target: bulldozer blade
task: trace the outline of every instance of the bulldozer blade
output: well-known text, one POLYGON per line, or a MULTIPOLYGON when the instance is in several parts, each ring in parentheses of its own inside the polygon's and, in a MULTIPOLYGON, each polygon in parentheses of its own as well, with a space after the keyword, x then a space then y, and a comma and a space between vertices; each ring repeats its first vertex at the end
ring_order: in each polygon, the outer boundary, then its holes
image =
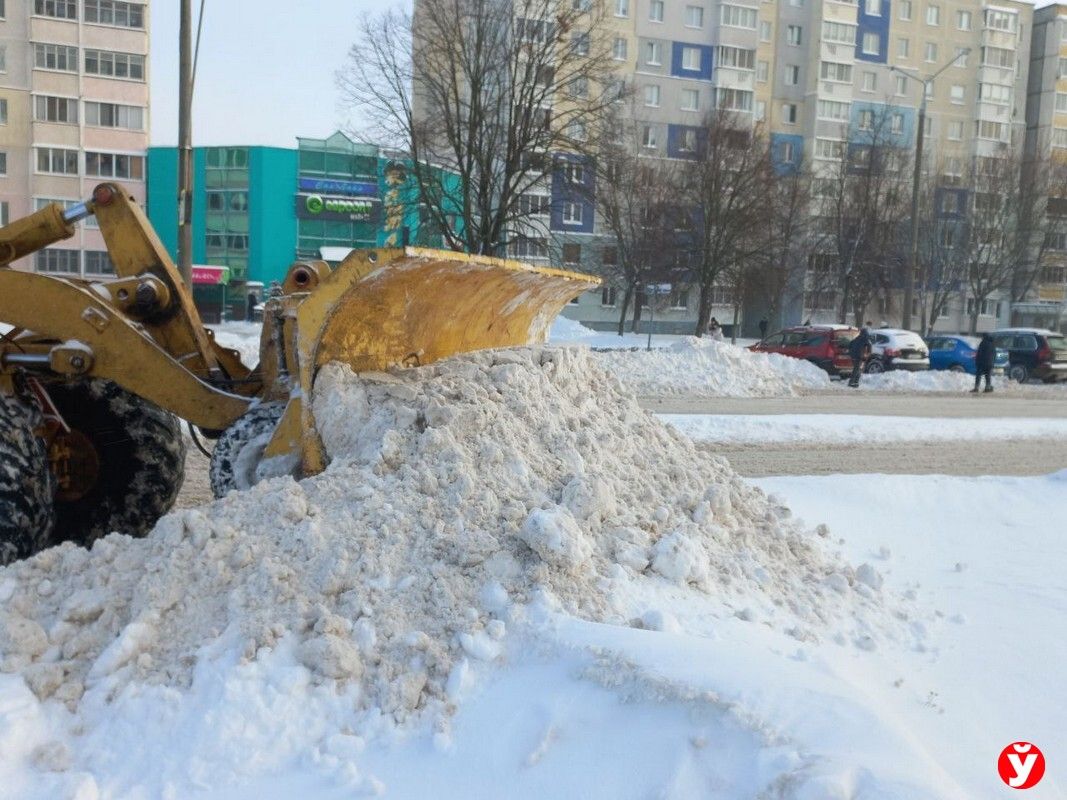
MULTIPOLYGON (((555 269, 537 268, 515 261, 418 248, 355 251, 336 270, 318 283, 296 310, 296 339, 302 394, 290 401, 300 405, 304 475, 314 474, 324 469, 326 458, 308 403, 317 369, 328 362, 342 362, 359 372, 384 370, 394 366, 424 365, 446 357, 478 350, 529 345, 546 341, 551 322, 571 299, 601 283, 597 277, 555 269)), ((279 432, 267 448, 266 455, 282 454, 291 446, 293 431, 279 432)))

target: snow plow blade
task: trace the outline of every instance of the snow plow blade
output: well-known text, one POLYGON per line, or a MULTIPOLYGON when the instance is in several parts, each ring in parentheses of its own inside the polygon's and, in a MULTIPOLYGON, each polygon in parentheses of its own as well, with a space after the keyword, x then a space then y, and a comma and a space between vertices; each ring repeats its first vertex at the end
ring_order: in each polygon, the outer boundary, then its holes
POLYGON ((307 293, 296 308, 296 362, 299 366, 300 394, 290 400, 264 456, 284 458, 301 453, 301 474, 313 475, 325 468, 327 459, 306 398, 310 398, 318 369, 329 362, 347 363, 355 372, 382 371, 391 367, 425 365, 449 356, 479 350, 521 346, 546 342, 551 322, 571 299, 601 283, 597 277, 555 269, 534 267, 515 261, 429 249, 407 248, 355 251, 332 273, 317 272, 309 265, 291 270, 284 289, 287 293, 302 287, 307 293))

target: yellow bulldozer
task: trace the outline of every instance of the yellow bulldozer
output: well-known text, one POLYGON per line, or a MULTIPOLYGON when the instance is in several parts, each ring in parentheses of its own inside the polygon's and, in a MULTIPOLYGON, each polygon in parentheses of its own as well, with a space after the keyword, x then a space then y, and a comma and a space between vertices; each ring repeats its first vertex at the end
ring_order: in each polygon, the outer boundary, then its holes
POLYGON ((104 182, 95 189, 90 200, 66 209, 55 203, 0 229, 0 500, 0 566, 66 540, 86 545, 113 531, 144 536, 171 507, 182 485, 186 446, 179 420, 216 442, 211 453, 211 484, 216 497, 277 475, 311 476, 325 469, 328 460, 309 409, 317 369, 336 360, 362 372, 426 364, 457 353, 545 341, 550 323, 568 301, 599 282, 594 277, 499 259, 417 248, 355 251, 333 271, 324 261, 295 262, 266 302, 258 365, 244 365, 237 352, 221 347, 201 321, 190 292, 141 209, 121 186, 104 182), (97 281, 10 269, 10 263, 73 235, 76 222, 95 214, 114 267, 114 276, 97 281))

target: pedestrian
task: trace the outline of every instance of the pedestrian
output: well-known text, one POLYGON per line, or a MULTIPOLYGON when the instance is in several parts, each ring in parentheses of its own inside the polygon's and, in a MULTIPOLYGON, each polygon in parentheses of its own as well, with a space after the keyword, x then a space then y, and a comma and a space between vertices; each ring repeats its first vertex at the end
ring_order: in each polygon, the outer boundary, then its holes
POLYGON ((711 317, 708 326, 708 332, 711 338, 716 341, 722 341, 723 337, 721 325, 715 317, 711 317))
POLYGON ((849 353, 853 366, 848 385, 854 388, 858 387, 860 382, 860 373, 870 353, 871 343, 869 328, 865 327, 861 331, 859 335, 853 339, 849 345, 849 353))
POLYGON ((768 324, 767 319, 763 318, 759 321, 758 325, 760 333, 760 337, 761 341, 765 340, 767 336, 768 324))
POLYGON ((249 292, 246 298, 246 321, 254 321, 255 315, 255 309, 258 304, 258 299, 255 292, 249 292))
POLYGON ((975 384, 970 393, 978 393, 981 379, 984 375, 985 381, 985 392, 992 392, 993 388, 991 384, 991 374, 995 360, 996 349, 991 334, 987 332, 982 334, 981 340, 978 346, 975 359, 976 370, 975 375, 975 384))

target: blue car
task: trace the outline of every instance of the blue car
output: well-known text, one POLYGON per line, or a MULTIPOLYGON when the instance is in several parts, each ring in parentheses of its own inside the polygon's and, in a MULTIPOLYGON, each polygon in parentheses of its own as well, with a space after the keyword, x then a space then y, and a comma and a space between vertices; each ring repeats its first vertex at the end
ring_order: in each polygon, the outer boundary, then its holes
MULTIPOLYGON (((976 374, 975 358, 979 341, 978 337, 959 335, 935 335, 927 338, 929 351, 930 368, 936 370, 946 370, 976 374)), ((997 348, 995 356, 993 374, 1003 374, 1007 369, 1009 358, 1007 350, 997 348)))

